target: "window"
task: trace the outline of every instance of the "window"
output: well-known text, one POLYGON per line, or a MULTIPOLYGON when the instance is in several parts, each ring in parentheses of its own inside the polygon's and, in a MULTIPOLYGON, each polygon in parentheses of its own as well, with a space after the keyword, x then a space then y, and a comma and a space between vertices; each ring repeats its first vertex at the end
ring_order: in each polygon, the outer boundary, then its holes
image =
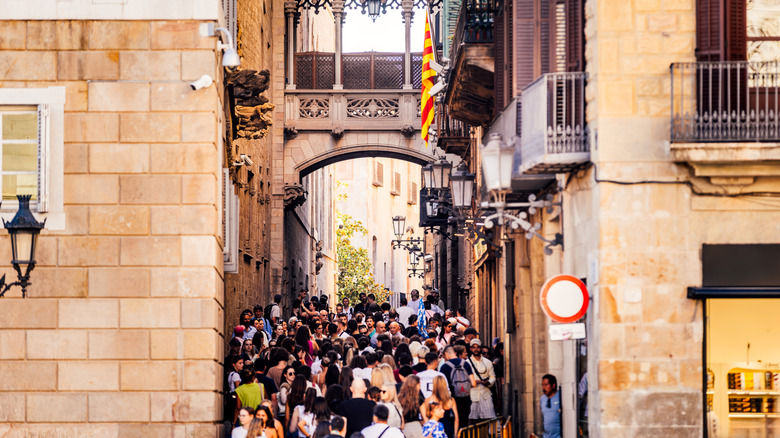
POLYGON ((392 196, 399 196, 401 193, 401 176, 399 172, 393 172, 393 182, 391 192, 390 192, 392 196))
POLYGON ((407 204, 412 205, 416 205, 418 201, 417 199, 418 195, 417 183, 411 181, 410 186, 409 193, 407 201, 407 204))
POLYGON ((374 176, 372 184, 375 186, 379 187, 383 186, 384 181, 383 176, 383 167, 382 163, 375 163, 374 176))
POLYGON ((60 86, 44 88, 0 88, 0 176, 0 187, 3 202, 0 217, 10 221, 17 209, 16 194, 32 195, 31 208, 40 215, 47 217, 46 228, 52 230, 63 230, 65 226, 63 202, 64 109, 65 97, 65 88, 60 86))
POLYGON ((223 232, 224 244, 223 248, 224 264, 224 273, 238 273, 238 244, 239 212, 239 200, 238 196, 235 192, 235 187, 229 175, 229 169, 223 169, 223 214, 222 218, 223 224, 223 232))

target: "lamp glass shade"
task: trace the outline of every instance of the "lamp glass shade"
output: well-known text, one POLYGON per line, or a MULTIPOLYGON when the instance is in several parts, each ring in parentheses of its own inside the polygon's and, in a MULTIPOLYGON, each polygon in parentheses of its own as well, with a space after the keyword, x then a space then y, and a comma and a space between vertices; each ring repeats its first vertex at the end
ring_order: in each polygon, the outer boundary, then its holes
POLYGON ((366 0, 366 4, 368 15, 375 21, 378 17, 380 13, 381 0, 366 0))
POLYGON ((433 188, 433 167, 430 163, 422 168, 422 173, 423 187, 429 189, 433 188))
POLYGON ((17 230, 19 229, 11 231, 12 255, 12 263, 26 265, 34 262, 34 251, 38 233, 30 230, 17 230))
POLYGON ((500 190, 509 190, 511 187, 511 182, 514 154, 513 148, 504 142, 501 134, 494 133, 490 135, 488 143, 482 147, 481 156, 482 166, 486 187, 489 191, 500 190))
POLYGON ((433 188, 438 189, 449 188, 449 182, 450 176, 452 169, 452 164, 442 157, 439 161, 437 161, 432 164, 433 170, 433 188))
POLYGON ((466 208, 471 207, 475 176, 474 174, 468 172, 468 168, 463 164, 457 168, 455 172, 452 173, 451 181, 452 185, 452 194, 453 204, 455 208, 466 208))
POLYGON ((413 251, 409 253, 409 257, 410 263, 413 267, 416 267, 418 265, 419 261, 419 253, 413 251))
POLYGON ((430 199, 426 201, 426 214, 429 218, 435 215, 435 211, 434 213, 435 208, 434 201, 430 199))
POLYGON ((405 227, 405 216, 396 216, 392 218, 393 223, 393 227, 395 236, 400 240, 404 233, 405 227))

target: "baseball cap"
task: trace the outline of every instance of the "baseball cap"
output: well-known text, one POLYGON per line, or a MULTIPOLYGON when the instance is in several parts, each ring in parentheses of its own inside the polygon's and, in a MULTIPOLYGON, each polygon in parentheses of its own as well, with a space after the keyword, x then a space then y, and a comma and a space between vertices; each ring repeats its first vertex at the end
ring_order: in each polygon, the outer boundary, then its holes
POLYGON ((244 327, 240 325, 234 328, 234 332, 239 335, 242 335, 244 332, 244 327))
POLYGON ((469 345, 482 345, 482 343, 480 339, 476 338, 470 341, 469 345))

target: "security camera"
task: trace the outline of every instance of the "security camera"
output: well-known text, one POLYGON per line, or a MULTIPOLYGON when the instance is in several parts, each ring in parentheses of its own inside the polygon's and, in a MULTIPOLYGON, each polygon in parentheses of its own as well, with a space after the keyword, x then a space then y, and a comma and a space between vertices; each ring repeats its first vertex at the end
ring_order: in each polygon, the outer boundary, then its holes
POLYGON ((203 75, 198 79, 190 84, 191 90, 199 90, 203 88, 207 88, 213 84, 213 80, 211 76, 207 75, 203 75))
POLYGON ((439 80, 435 85, 433 85, 429 91, 430 96, 434 96, 441 92, 441 91, 445 89, 446 85, 446 84, 443 80, 439 80))
POLYGON ((222 62, 222 66, 226 68, 228 71, 232 72, 236 71, 241 64, 240 56, 238 54, 236 50, 231 47, 229 47, 224 50, 222 62))
POLYGON ((245 164, 251 166, 253 165, 253 162, 249 156, 244 154, 240 154, 240 158, 244 163, 245 164))
POLYGON ((424 257, 424 261, 427 262, 431 262, 433 260, 433 256, 430 254, 426 254, 424 257))

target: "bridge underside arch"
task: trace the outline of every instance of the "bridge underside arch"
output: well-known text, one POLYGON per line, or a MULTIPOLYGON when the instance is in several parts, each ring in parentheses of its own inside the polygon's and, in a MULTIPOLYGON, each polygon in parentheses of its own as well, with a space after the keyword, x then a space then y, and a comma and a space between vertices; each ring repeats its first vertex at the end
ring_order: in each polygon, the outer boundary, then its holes
POLYGON ((375 132, 345 133, 341 139, 334 139, 329 132, 301 133, 294 139, 288 140, 285 145, 285 155, 286 183, 299 183, 303 177, 327 165, 341 161, 364 157, 385 157, 398 159, 422 165, 434 160, 433 148, 426 148, 418 133, 412 138, 407 138, 400 133, 384 132, 375 132))

